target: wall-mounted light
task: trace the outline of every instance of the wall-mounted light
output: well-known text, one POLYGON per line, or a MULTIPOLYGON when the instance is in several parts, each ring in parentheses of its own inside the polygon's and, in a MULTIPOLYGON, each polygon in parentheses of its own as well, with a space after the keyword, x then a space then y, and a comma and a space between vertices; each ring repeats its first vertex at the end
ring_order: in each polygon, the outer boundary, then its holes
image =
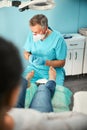
POLYGON ((46 10, 51 9, 55 7, 55 3, 54 0, 30 0, 26 1, 14 0, 13 1, 7 0, 3 0, 1 1, 0 2, 0 8, 7 7, 12 7, 13 6, 18 7, 19 11, 23 11, 27 9, 40 10, 46 10))
POLYGON ((30 0, 32 1, 28 1, 21 3, 21 6, 20 4, 19 9, 20 11, 24 11, 26 9, 41 10, 46 10, 51 9, 55 7, 55 2, 52 0, 30 0))

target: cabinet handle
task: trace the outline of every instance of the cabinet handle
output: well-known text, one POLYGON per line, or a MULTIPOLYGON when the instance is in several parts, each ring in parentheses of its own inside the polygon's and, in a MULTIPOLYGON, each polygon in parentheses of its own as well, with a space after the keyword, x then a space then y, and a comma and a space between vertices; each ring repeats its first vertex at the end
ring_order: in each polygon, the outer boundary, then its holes
POLYGON ((71 51, 70 54, 69 60, 71 60, 71 51))
POLYGON ((77 52, 75 52, 75 61, 77 58, 77 52))
POLYGON ((77 46, 79 44, 70 44, 70 46, 77 46))

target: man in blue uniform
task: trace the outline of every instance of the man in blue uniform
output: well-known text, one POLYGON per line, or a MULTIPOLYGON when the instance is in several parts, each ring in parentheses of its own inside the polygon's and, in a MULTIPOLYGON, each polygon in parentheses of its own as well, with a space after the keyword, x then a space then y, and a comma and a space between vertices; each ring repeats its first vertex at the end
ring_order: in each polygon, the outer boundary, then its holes
POLYGON ((46 16, 42 14, 39 14, 34 16, 30 19, 30 27, 31 31, 28 36, 26 42, 24 46, 24 56, 26 60, 29 60, 29 63, 23 74, 24 78, 29 72, 33 71, 34 75, 34 76, 31 81, 31 82, 35 82, 39 79, 46 78, 44 79, 48 79, 49 77, 48 73, 50 65, 56 69, 57 74, 56 79, 56 83, 60 85, 63 85, 64 81, 65 72, 63 66, 65 65, 65 61, 67 52, 67 47, 63 37, 59 32, 48 27, 48 20, 46 16))

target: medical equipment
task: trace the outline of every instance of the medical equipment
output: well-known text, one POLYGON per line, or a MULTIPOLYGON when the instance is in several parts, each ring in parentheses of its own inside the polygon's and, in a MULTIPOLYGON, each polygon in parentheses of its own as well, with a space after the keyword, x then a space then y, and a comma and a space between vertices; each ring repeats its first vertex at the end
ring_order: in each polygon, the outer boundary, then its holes
POLYGON ((51 9, 55 7, 55 3, 54 0, 29 0, 24 2, 23 0, 22 2, 18 0, 11 1, 9 0, 3 0, 1 1, 0 2, 0 8, 7 7, 12 7, 13 6, 18 7, 19 11, 23 11, 27 9, 31 9, 35 10, 33 9, 38 10, 46 10, 51 9))
POLYGON ((72 38, 72 35, 68 34, 65 34, 63 35, 64 39, 68 39, 72 38))
POLYGON ((7 7, 12 7, 13 6, 18 7, 21 3, 21 1, 11 1, 7 0, 3 0, 1 1, 0 2, 0 8, 7 7))

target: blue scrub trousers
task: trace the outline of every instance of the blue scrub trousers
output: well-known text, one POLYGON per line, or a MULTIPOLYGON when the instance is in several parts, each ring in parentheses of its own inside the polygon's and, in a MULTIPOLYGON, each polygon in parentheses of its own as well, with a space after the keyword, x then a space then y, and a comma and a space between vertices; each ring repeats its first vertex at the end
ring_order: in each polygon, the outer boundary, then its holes
MULTIPOLYGON (((51 103, 51 99, 54 93, 56 84, 55 81, 51 80, 50 80, 44 85, 39 85, 37 90, 35 94, 29 107, 29 108, 37 110, 41 112, 53 112, 53 108, 51 103)), ((28 80, 23 79, 22 83, 23 81, 23 86, 20 93, 18 101, 16 107, 19 108, 24 108, 25 100, 26 91, 28 82, 26 81, 28 80)))

